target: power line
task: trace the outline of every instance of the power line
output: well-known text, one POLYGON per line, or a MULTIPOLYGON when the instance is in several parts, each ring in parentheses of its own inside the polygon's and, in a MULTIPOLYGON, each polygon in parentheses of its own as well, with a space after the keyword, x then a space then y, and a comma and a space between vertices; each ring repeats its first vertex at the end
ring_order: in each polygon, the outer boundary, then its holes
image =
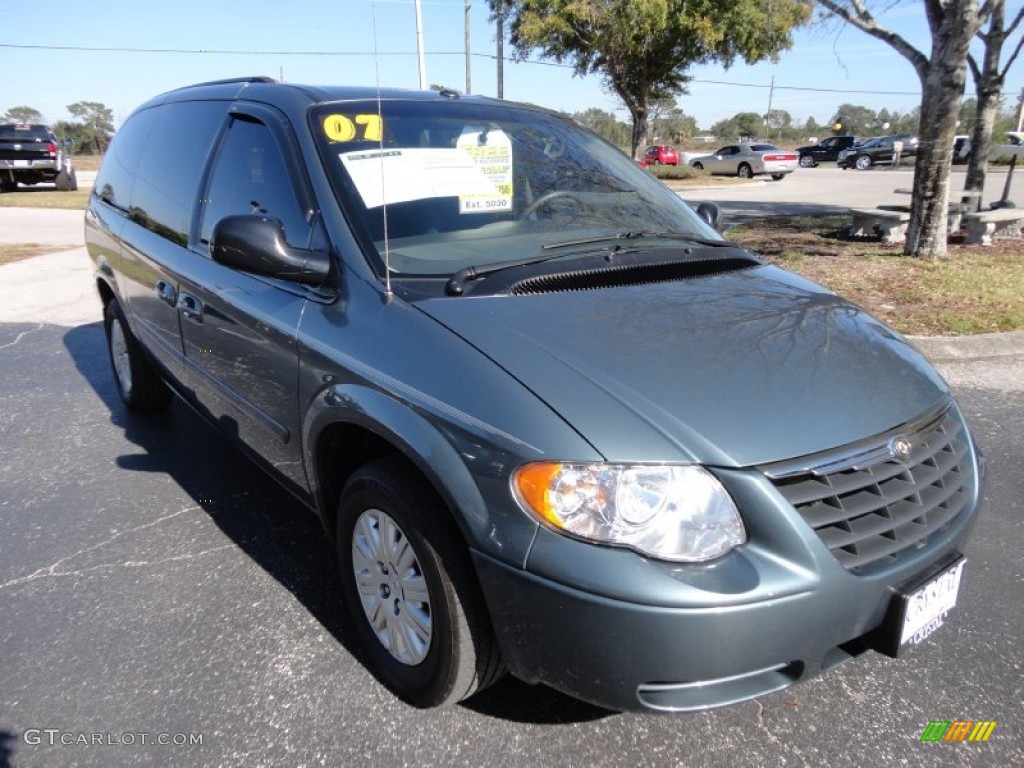
MULTIPOLYGON (((339 56, 343 57, 404 56, 417 56, 417 52, 401 51, 264 51, 229 49, 225 50, 170 48, 105 47, 0 43, 0 48, 94 52, 183 54, 259 55, 276 56, 339 56)), ((775 90, 818 93, 863 94, 902 96, 920 96, 920 91, 890 91, 874 89, 851 89, 776 85, 775 90)), ((773 85, 695 78, 687 81, 696 84, 705 84, 744 88, 771 89, 773 85)), ((572 65, 546 61, 505 57, 504 60, 513 63, 569 69, 575 69, 572 65)), ((428 54, 432 56, 465 56, 465 51, 435 51, 428 54)), ((473 57, 497 60, 497 54, 471 53, 473 57)))

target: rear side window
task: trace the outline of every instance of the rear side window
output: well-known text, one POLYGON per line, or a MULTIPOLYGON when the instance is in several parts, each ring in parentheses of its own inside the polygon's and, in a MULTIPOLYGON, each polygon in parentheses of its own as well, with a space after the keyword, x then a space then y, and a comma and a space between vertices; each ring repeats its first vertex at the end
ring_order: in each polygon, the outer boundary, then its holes
POLYGON ((156 117, 149 131, 149 137, 138 165, 135 185, 132 191, 130 212, 133 219, 160 235, 182 245, 186 245, 193 211, 198 200, 201 178, 219 129, 224 121, 227 109, 222 102, 183 102, 164 105, 154 109, 156 117))
POLYGON ((106 153, 94 186, 94 192, 106 201, 127 212, 130 204, 130 195, 135 171, 155 118, 155 110, 150 109, 135 113, 129 117, 116 133, 106 153))
POLYGON ((264 124, 247 119, 234 119, 217 160, 203 206, 200 240, 205 243, 211 242, 214 224, 225 216, 256 213, 278 218, 283 223, 287 241, 295 247, 308 247, 310 228, 296 194, 280 149, 270 129, 264 124))

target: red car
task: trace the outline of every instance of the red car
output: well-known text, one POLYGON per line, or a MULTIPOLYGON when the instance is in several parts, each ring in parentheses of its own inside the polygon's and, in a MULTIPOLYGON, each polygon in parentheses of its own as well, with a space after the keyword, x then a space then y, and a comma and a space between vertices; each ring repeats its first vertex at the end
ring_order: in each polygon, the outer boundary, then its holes
POLYGON ((676 149, 670 146, 660 145, 656 146, 650 146, 646 148, 644 157, 647 163, 651 165, 656 165, 660 164, 669 165, 678 165, 679 161, 678 155, 676 149))

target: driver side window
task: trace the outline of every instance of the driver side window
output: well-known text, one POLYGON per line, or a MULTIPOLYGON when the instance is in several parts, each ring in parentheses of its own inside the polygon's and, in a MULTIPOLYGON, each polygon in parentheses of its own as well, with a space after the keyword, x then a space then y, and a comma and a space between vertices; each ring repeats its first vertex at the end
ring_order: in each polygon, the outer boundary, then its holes
POLYGON ((205 245, 210 242, 215 223, 225 216, 256 213, 278 218, 283 223, 286 239, 290 245, 302 248, 308 247, 310 227, 295 194, 291 179, 279 148, 270 130, 264 124, 246 119, 235 119, 231 125, 214 169, 203 206, 201 240, 205 245))

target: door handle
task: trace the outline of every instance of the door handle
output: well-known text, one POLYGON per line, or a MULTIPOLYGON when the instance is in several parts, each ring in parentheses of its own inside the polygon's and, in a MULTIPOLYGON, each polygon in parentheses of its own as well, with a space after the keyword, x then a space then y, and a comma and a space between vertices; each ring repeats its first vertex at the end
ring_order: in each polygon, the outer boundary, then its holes
POLYGON ((195 297, 184 293, 178 295, 177 308, 185 318, 197 323, 201 323, 203 315, 203 305, 201 301, 195 297))
POLYGON ((156 292, 159 298, 170 306, 175 307, 177 299, 177 293, 174 287, 165 281, 161 280, 156 283, 156 292))

